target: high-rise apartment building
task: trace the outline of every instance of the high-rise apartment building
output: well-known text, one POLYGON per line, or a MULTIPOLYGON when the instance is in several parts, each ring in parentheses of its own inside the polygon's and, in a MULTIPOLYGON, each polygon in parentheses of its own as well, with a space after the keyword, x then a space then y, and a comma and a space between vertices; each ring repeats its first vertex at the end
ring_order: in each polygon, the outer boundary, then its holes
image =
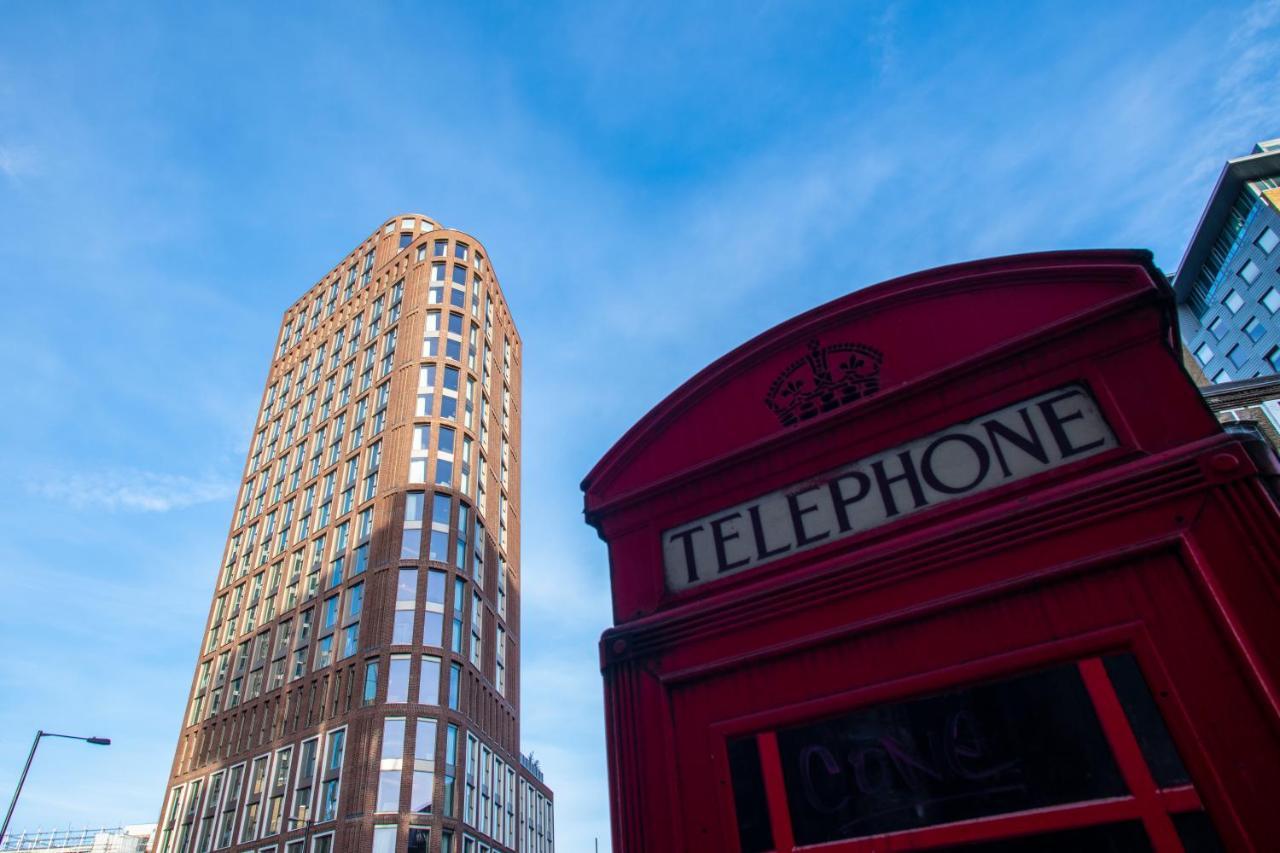
POLYGON ((1257 144, 1251 154, 1228 161, 1217 182, 1173 280, 1183 341, 1210 381, 1215 384, 1249 379, 1280 372, 1280 263, 1280 139, 1257 144))
POLYGON ((417 214, 388 220, 284 312, 205 629, 156 837, 155 853, 488 853, 554 849, 551 791, 519 748, 521 342, 487 254, 477 239, 417 214))

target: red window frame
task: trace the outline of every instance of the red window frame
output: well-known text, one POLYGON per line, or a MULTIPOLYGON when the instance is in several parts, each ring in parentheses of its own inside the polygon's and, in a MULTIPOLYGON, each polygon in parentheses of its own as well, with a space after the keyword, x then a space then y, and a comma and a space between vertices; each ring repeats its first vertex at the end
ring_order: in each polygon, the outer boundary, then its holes
MULTIPOLYGON (((797 845, 793 834, 775 728, 755 733, 776 853, 803 853, 820 850, 824 853, 863 853, 867 851, 914 851, 967 843, 1004 840, 1021 836, 1140 820, 1156 853, 1181 853, 1184 849, 1171 817, 1175 814, 1201 811, 1205 808, 1193 784, 1158 788, 1115 689, 1105 669, 1100 653, 1075 662, 1129 795, 1076 802, 1046 808, 1000 814, 962 821, 804 846, 797 845)), ((737 827, 736 808, 731 802, 729 810, 737 827)))

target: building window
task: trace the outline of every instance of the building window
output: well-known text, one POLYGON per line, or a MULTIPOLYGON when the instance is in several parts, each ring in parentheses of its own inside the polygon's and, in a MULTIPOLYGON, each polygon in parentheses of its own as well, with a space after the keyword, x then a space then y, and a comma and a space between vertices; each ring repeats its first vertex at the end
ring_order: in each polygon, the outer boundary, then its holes
POLYGON ((389 717, 384 720, 380 759, 380 768, 375 811, 380 812, 398 812, 401 776, 403 761, 405 738, 405 717, 389 717))
POLYGON ((1212 358, 1214 353, 1207 343, 1203 343, 1195 350, 1195 356, 1202 366, 1207 364, 1212 358))
POLYGON ((392 645, 406 645, 412 643, 418 573, 416 569, 400 569, 398 579, 393 628, 392 645))
POLYGON ((435 240, 433 248, 433 256, 438 257, 445 257, 447 253, 448 240, 435 240))
POLYGON ((1228 358, 1237 369, 1241 368, 1248 362, 1249 354, 1243 345, 1235 345, 1227 353, 1228 358))
POLYGON ((1224 370, 1220 370, 1212 379, 1212 383, 1219 384, 1230 381, 1231 379, 1230 375, 1224 370))
POLYGON ((372 704, 376 699, 378 679, 378 661, 374 660, 366 663, 364 682, 362 701, 362 705, 366 706, 372 704))
POLYGON ((1280 237, 1269 227, 1265 227, 1254 242, 1265 254, 1269 254, 1280 242, 1280 237))
POLYGON ((1265 335, 1265 327, 1256 317, 1250 319, 1243 328, 1244 333, 1248 336, 1251 341, 1256 343, 1265 335))
POLYGON ((446 572, 433 568, 428 574, 422 643, 429 646, 441 647, 443 643, 444 608, 446 591, 446 572))
POLYGON ((1227 325, 1221 317, 1217 317, 1206 327, 1216 340, 1221 340, 1227 330, 1227 325))
MULTIPOLYGON (((424 828, 418 828, 410 827, 408 835, 407 853, 428 853, 429 835, 429 830, 424 828)), ((442 848, 442 853, 446 852, 447 848, 442 848)), ((447 851, 447 853, 452 853, 452 851, 447 851)))
POLYGON ((441 660, 438 656, 424 655, 421 662, 422 666, 420 682, 421 703, 434 705, 439 704, 439 689, 441 665, 441 660))
POLYGON ((1232 314, 1236 313, 1244 305, 1244 300, 1235 290, 1231 290, 1224 299, 1223 303, 1232 314))
POLYGON ((372 853, 396 853, 397 825, 376 825, 374 829, 373 836, 372 853))
POLYGON ((406 505, 404 526, 401 551, 400 555, 401 559, 419 559, 421 551, 422 528, 424 497, 424 492, 406 492, 406 505))
POLYGON ((1280 310, 1280 292, 1275 288, 1270 288, 1262 298, 1261 302, 1268 311, 1273 314, 1280 310))
POLYGON ((399 243, 398 248, 403 249, 409 246, 413 239, 413 233, 403 232, 399 236, 399 243))
POLYGON ((1257 279, 1261 272, 1261 270, 1253 260, 1249 258, 1239 269, 1238 274, 1246 283, 1251 284, 1257 279))
POLYGON ((408 701, 409 675, 410 655, 392 655, 389 662, 387 696, 386 703, 403 703, 408 701))
POLYGON ((459 710, 460 690, 461 664, 455 663, 451 663, 450 672, 447 702, 448 706, 451 710, 459 710))
POLYGON ((1273 347, 1268 353, 1266 358, 1273 371, 1280 372, 1280 347, 1273 347))
POLYGON ((448 545, 450 525, 451 502, 448 494, 437 493, 433 494, 433 505, 428 559, 434 561, 443 563, 448 561, 448 545))
POLYGON ((420 718, 417 722, 413 761, 410 806, 410 812, 429 815, 433 812, 432 793, 434 782, 434 761, 437 727, 436 720, 429 718, 420 718))

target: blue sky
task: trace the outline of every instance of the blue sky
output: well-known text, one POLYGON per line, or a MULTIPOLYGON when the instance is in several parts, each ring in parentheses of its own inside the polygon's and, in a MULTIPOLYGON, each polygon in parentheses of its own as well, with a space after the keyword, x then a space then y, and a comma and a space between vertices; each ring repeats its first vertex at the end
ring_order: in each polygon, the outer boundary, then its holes
POLYGON ((1146 246, 1172 272, 1224 159, 1280 133, 1280 3, 1014 2, 522 4, 190 4, 6 2, 0 8, 0 353, 8 415, 0 421, 0 590, 0 790, 15 779, 35 728, 112 736, 109 750, 56 741, 45 743, 14 821, 16 829, 155 820, 273 336, 284 308, 390 214, 419 210, 485 241, 525 341, 523 734, 556 791, 560 850, 608 849, 608 822, 597 638, 609 621, 605 549, 581 520, 578 480, 631 423, 697 369, 736 344, 801 310, 890 276, 958 260, 1034 249, 1146 246))

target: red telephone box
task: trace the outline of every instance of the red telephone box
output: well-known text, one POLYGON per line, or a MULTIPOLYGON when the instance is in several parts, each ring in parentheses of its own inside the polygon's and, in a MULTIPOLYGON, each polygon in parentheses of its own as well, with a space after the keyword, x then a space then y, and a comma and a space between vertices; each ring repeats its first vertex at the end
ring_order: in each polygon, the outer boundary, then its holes
POLYGON ((1280 850, 1276 805, 1280 792, 1280 544, 1273 455, 1248 435, 1223 432, 1180 365, 1171 293, 1145 251, 1088 251, 1000 258, 927 271, 859 291, 782 323, 708 366, 645 416, 601 460, 584 482, 586 517, 609 545, 615 625, 601 638, 615 851, 929 850, 1003 851, 1280 850))

